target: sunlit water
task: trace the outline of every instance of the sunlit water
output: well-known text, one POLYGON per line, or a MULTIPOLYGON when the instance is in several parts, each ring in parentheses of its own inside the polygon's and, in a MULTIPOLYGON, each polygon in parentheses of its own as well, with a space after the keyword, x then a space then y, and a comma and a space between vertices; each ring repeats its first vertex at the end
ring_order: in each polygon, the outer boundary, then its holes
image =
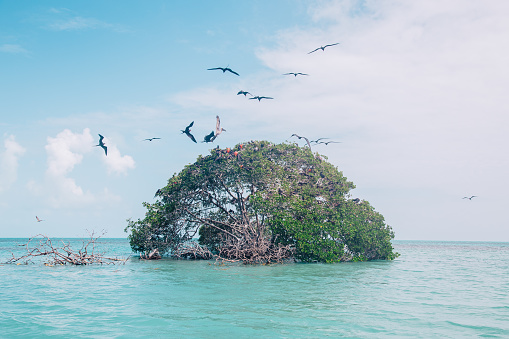
MULTIPOLYGON (((129 259, 125 265, 73 267, 69 266, 49 267, 41 265, 0 265, 0 337, 123 338, 149 337, 156 338, 314 338, 331 337, 368 338, 436 338, 509 337, 509 243, 427 242, 395 241, 394 246, 401 256, 393 262, 381 261, 364 263, 320 264, 296 264, 265 266, 223 266, 206 261, 177 261, 173 260, 141 261, 136 258, 129 259)), ((130 250, 126 239, 101 239, 109 255, 129 255, 130 250)), ((10 255, 10 250, 23 240, 0 239, 0 258, 3 263, 10 255)))

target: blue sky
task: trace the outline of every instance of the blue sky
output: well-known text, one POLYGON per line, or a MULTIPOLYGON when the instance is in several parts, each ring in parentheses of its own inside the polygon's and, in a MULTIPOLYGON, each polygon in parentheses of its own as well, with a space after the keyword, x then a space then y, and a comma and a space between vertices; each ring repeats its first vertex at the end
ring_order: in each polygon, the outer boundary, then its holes
POLYGON ((152 201, 155 191, 166 184, 168 178, 214 146, 228 147, 254 138, 283 143, 293 132, 314 138, 329 137, 343 143, 317 146, 313 150, 325 155, 358 187, 351 194, 370 201, 396 232, 396 239, 509 241, 509 229, 506 217, 509 162, 506 149, 509 142, 508 99, 509 5, 502 1, 463 1, 412 3, 401 1, 149 1, 2 1, 0 10, 0 237, 25 237, 39 233, 66 237, 85 236, 88 230, 105 231, 108 237, 124 237, 125 219, 144 216, 143 201, 152 201), (212 144, 194 144, 179 131, 195 120, 193 132, 199 141, 213 129, 218 114, 226 131, 212 144), (235 95, 241 89, 276 99, 259 102, 235 95), (97 146, 98 134, 105 135, 109 153, 107 158, 97 146), (238 72, 241 76, 206 69, 227 66, 238 72), (340 42, 322 52, 307 53, 321 45, 340 42), (282 76, 287 72, 309 73, 307 77, 282 76), (163 138, 149 142, 141 140, 151 137, 163 138), (46 221, 37 224, 35 215, 46 221), (478 195, 470 201, 462 197, 478 195))

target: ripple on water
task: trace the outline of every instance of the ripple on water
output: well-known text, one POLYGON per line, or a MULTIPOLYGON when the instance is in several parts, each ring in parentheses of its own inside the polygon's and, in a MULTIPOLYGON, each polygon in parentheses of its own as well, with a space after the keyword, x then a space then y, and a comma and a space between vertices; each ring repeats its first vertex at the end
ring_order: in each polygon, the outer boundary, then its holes
MULTIPOLYGON (((0 326, 5 337, 13 337, 134 337, 290 337, 315 338, 322 337, 383 338, 396 337, 447 338, 491 336, 509 337, 509 291, 509 244, 495 243, 395 242, 395 248, 402 256, 393 262, 382 261, 328 265, 320 264, 296 264, 265 266, 221 266, 205 262, 164 260, 156 261, 140 261, 132 258, 122 266, 57 267, 1 265, 0 296, 3 310, 0 314, 0 326)), ((128 253, 127 241, 105 244, 119 253, 128 253)), ((9 248, 4 241, 0 247, 9 248)))

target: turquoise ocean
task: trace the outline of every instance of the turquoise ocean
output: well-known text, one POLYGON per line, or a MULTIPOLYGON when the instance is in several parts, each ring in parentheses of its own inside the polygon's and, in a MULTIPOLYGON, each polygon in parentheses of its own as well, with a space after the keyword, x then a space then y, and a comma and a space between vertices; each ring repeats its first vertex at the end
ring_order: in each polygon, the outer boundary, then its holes
MULTIPOLYGON (((266 266, 221 265, 208 261, 178 261, 174 260, 142 261, 132 256, 124 265, 95 265, 79 267, 66 266, 50 267, 39 265, 0 265, 0 338, 323 338, 475 338, 480 337, 509 338, 509 243, 394 241, 394 246, 401 256, 394 261, 330 264, 291 264, 266 266)), ((126 239, 100 239, 100 246, 111 256, 129 257, 130 249, 126 239)), ((0 262, 5 261, 24 239, 0 239, 0 262)))

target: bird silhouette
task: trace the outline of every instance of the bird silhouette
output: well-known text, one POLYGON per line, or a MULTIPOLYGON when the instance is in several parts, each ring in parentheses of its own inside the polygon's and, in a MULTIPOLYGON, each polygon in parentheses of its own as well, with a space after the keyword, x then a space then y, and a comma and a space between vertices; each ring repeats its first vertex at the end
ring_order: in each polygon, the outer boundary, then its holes
POLYGON ((190 123, 185 129, 186 130, 181 130, 181 132, 187 135, 192 141, 196 143, 196 139, 195 138, 190 132, 190 128, 193 126, 194 122, 194 121, 190 123))
POLYGON ((319 140, 329 139, 331 138, 323 137, 321 138, 319 138, 315 140, 310 140, 310 143, 318 143, 321 141, 319 140))
POLYGON ((222 70, 223 74, 224 73, 227 71, 236 75, 239 76, 239 74, 228 67, 222 68, 224 67, 218 67, 214 68, 206 69, 208 70, 222 70))
POLYGON ((298 73, 292 72, 288 72, 290 73, 286 73, 282 75, 294 75, 296 77, 298 75, 308 76, 308 74, 297 72, 298 73))
POLYGON ((274 99, 271 97, 259 96, 255 96, 251 98, 248 99, 258 99, 256 100, 261 101, 263 99, 274 99))
POLYGON ((324 51, 326 47, 335 46, 333 45, 337 45, 340 43, 333 43, 335 44, 330 44, 316 48, 316 49, 308 53, 309 54, 310 54, 317 51, 321 49, 323 51, 324 51))
POLYGON ((323 141, 319 141, 321 142, 316 142, 316 144, 323 144, 328 145, 330 143, 340 143, 342 142, 333 141, 329 141, 325 142, 323 141))
POLYGON ((466 199, 473 200, 471 199, 478 196, 472 195, 474 196, 466 197, 466 196, 461 199, 466 199))
POLYGON ((158 137, 152 137, 154 138, 149 138, 142 140, 145 141, 150 141, 158 139, 162 139, 158 137))
POLYGON ((206 143, 213 142, 215 138, 215 131, 212 131, 212 132, 204 137, 204 141, 201 141, 206 143))
POLYGON ((252 95, 252 94, 246 91, 241 90, 241 91, 238 92, 237 95, 241 95, 241 94, 245 96, 248 95, 246 94, 252 95))
POLYGON ((98 134, 99 136, 99 143, 96 145, 94 146, 98 146, 104 149, 106 157, 107 155, 107 147, 104 143, 103 141, 104 137, 100 134, 98 134))
POLYGON ((216 116, 216 128, 214 137, 213 141, 218 136, 224 131, 226 131, 225 129, 221 128, 220 124, 220 120, 219 116, 216 116))
POLYGON ((297 135, 298 134, 292 134, 290 138, 294 136, 297 137, 300 141, 300 139, 304 139, 307 143, 307 144, 311 150, 311 145, 309 139, 305 137, 297 135))
POLYGON ((36 218, 37 222, 38 222, 45 221, 39 218, 38 217, 37 215, 36 218))

